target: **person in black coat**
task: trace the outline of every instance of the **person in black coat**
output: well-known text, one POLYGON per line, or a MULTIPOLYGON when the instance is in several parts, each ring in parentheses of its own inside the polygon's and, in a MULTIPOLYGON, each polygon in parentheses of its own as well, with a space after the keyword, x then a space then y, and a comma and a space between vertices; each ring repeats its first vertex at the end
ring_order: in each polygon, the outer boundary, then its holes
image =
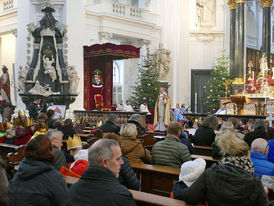
POLYGON ((98 128, 104 132, 102 133, 114 133, 118 135, 119 135, 120 129, 119 127, 114 124, 118 123, 119 118, 118 117, 116 114, 110 114, 109 118, 105 123, 105 124, 98 128))
POLYGON ((218 143, 221 154, 223 157, 219 163, 219 165, 214 164, 213 166, 209 168, 189 187, 183 190, 181 195, 182 199, 189 204, 197 204, 207 202, 211 206, 252 206, 264 206, 268 205, 268 200, 263 186, 258 176, 254 174, 254 166, 248 157, 249 149, 248 145, 243 141, 239 139, 239 142, 235 143, 230 138, 224 139, 218 143))
POLYGON ((90 206, 94 205, 115 206, 136 206, 136 204, 131 193, 129 192, 127 188, 120 184, 117 178, 120 170, 123 163, 121 150, 118 142, 114 140, 110 139, 100 139, 93 144, 89 149, 89 155, 88 153, 90 163, 87 170, 85 172, 81 177, 80 180, 72 185, 69 190, 69 198, 68 196, 65 206, 90 206))
POLYGON ((37 98, 27 106, 27 111, 28 109, 30 118, 33 118, 36 122, 38 114, 40 111, 39 104, 40 106, 41 99, 39 98, 37 98))
POLYGON ((58 206, 62 205, 68 194, 68 189, 65 181, 62 175, 57 171, 49 164, 54 161, 54 156, 52 152, 52 147, 51 142, 46 135, 38 135, 27 144, 26 149, 25 157, 19 165, 19 169, 10 183, 8 187, 8 206, 30 206, 28 205, 37 206, 58 206))
POLYGON ((210 115, 205 118, 200 127, 196 130, 193 140, 194 145, 205 146, 211 146, 215 139, 216 133, 215 135, 214 129, 216 129, 218 125, 218 121, 217 117, 213 116, 214 115, 210 115))
POLYGON ((145 128, 141 125, 142 119, 142 118, 140 114, 133 114, 133 116, 132 114, 127 122, 130 123, 134 124, 136 126, 138 134, 137 135, 137 136, 141 136, 145 134, 146 130, 146 128, 145 128))
POLYGON ((267 133, 266 132, 267 125, 266 124, 264 121, 265 120, 256 120, 254 124, 254 131, 249 133, 245 135, 244 140, 249 146, 250 148, 252 143, 256 138, 262 138, 268 141, 269 139, 269 137, 267 133))
POLYGON ((187 133, 183 131, 180 136, 179 138, 181 143, 185 144, 188 148, 190 154, 194 154, 195 152, 195 150, 190 141, 188 138, 188 137, 187 133))

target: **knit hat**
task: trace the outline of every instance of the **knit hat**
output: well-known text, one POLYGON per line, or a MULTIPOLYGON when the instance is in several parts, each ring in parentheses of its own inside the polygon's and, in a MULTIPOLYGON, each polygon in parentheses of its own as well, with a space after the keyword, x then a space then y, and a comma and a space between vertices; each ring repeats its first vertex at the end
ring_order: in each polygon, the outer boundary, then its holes
POLYGON ((188 161, 182 164, 181 169, 181 171, 179 177, 179 181, 183 181, 188 187, 192 185, 192 183, 194 183, 204 171, 206 166, 206 163, 204 159, 198 158, 192 161, 188 161))

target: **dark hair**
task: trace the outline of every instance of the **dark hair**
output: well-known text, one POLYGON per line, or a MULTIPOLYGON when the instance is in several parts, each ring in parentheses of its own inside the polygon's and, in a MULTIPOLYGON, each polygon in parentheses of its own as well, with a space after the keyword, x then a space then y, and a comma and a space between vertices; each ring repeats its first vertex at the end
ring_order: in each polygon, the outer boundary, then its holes
POLYGON ((47 114, 48 118, 51 118, 54 114, 54 110, 50 109, 49 109, 46 114, 47 114))
POLYGON ((46 135, 39 135, 34 138, 30 140, 27 144, 26 148, 25 157, 34 160, 50 162, 53 162, 55 158, 54 154, 52 152, 52 147, 51 143, 49 139, 46 135))
POLYGON ((43 119, 47 120, 48 117, 47 114, 42 112, 43 113, 39 113, 37 117, 38 121, 40 119, 43 119))
POLYGON ((73 123, 71 119, 66 119, 64 122, 65 127, 66 126, 69 126, 73 127, 73 123))

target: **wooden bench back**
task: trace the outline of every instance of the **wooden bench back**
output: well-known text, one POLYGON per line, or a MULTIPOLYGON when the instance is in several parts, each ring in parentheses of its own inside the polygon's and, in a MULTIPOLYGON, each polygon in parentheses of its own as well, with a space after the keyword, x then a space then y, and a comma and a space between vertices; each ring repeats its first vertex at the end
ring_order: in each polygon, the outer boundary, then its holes
POLYGON ((23 159, 25 155, 25 153, 26 145, 22 145, 18 147, 14 152, 8 153, 7 157, 8 161, 8 163, 15 166, 15 165, 19 165, 19 164, 23 159))
POLYGON ((15 150, 20 146, 10 144, 0 143, 0 154, 4 160, 7 160, 7 154, 13 152, 17 151, 15 150))
POLYGON ((180 169, 175 168, 171 168, 160 166, 136 163, 131 163, 131 165, 135 172, 141 183, 141 191, 150 193, 164 196, 169 197, 172 190, 173 190, 173 186, 176 181, 178 181, 178 178, 180 173, 180 169))
POLYGON ((194 146, 195 152, 196 156, 197 155, 212 156, 212 152, 213 148, 212 147, 204 146, 195 146, 197 145, 194 146))
POLYGON ((207 168, 211 167, 215 162, 217 164, 219 160, 217 159, 215 159, 210 156, 200 155, 196 155, 192 154, 191 157, 192 160, 199 158, 204 159, 206 162, 206 168, 207 168))

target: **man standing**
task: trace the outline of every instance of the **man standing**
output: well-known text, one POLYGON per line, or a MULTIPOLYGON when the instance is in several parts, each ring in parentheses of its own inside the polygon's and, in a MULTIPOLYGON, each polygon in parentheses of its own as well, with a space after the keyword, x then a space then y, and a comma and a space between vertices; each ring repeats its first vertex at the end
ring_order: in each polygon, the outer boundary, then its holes
POLYGON ((40 111, 40 105, 41 99, 36 97, 33 102, 30 103, 27 108, 28 109, 30 118, 33 118, 36 122, 38 114, 40 111))
POLYGON ((119 175, 120 170, 123 163, 121 150, 118 142, 114 140, 110 139, 100 139, 92 145, 89 149, 88 159, 90 164, 89 164, 88 168, 82 176, 79 181, 74 184, 70 187, 68 200, 66 206, 79 206, 77 205, 86 206, 96 205, 117 206, 135 206, 136 204, 133 198, 131 193, 123 186, 119 182, 117 178, 119 175))
POLYGON ((166 92, 165 93, 165 88, 161 87, 160 89, 160 93, 156 101, 155 107, 154 118, 154 126, 156 126, 155 131, 165 131, 165 125, 168 125, 170 121, 170 100, 166 92))
POLYGON ((53 163, 53 167, 54 167, 59 171, 62 166, 67 167, 67 163, 63 152, 61 151, 62 143, 63 134, 62 132, 57 130, 58 129, 50 129, 46 134, 49 138, 52 144, 52 151, 55 156, 55 159, 53 163))
POLYGON ((152 164, 159 165, 176 168, 180 168, 183 163, 187 161, 191 160, 191 157, 188 149, 187 146, 181 143, 180 142, 179 138, 181 134, 182 129, 182 125, 178 122, 172 121, 168 126, 167 131, 167 135, 164 140, 158 142, 153 146, 152 151, 152 164))

